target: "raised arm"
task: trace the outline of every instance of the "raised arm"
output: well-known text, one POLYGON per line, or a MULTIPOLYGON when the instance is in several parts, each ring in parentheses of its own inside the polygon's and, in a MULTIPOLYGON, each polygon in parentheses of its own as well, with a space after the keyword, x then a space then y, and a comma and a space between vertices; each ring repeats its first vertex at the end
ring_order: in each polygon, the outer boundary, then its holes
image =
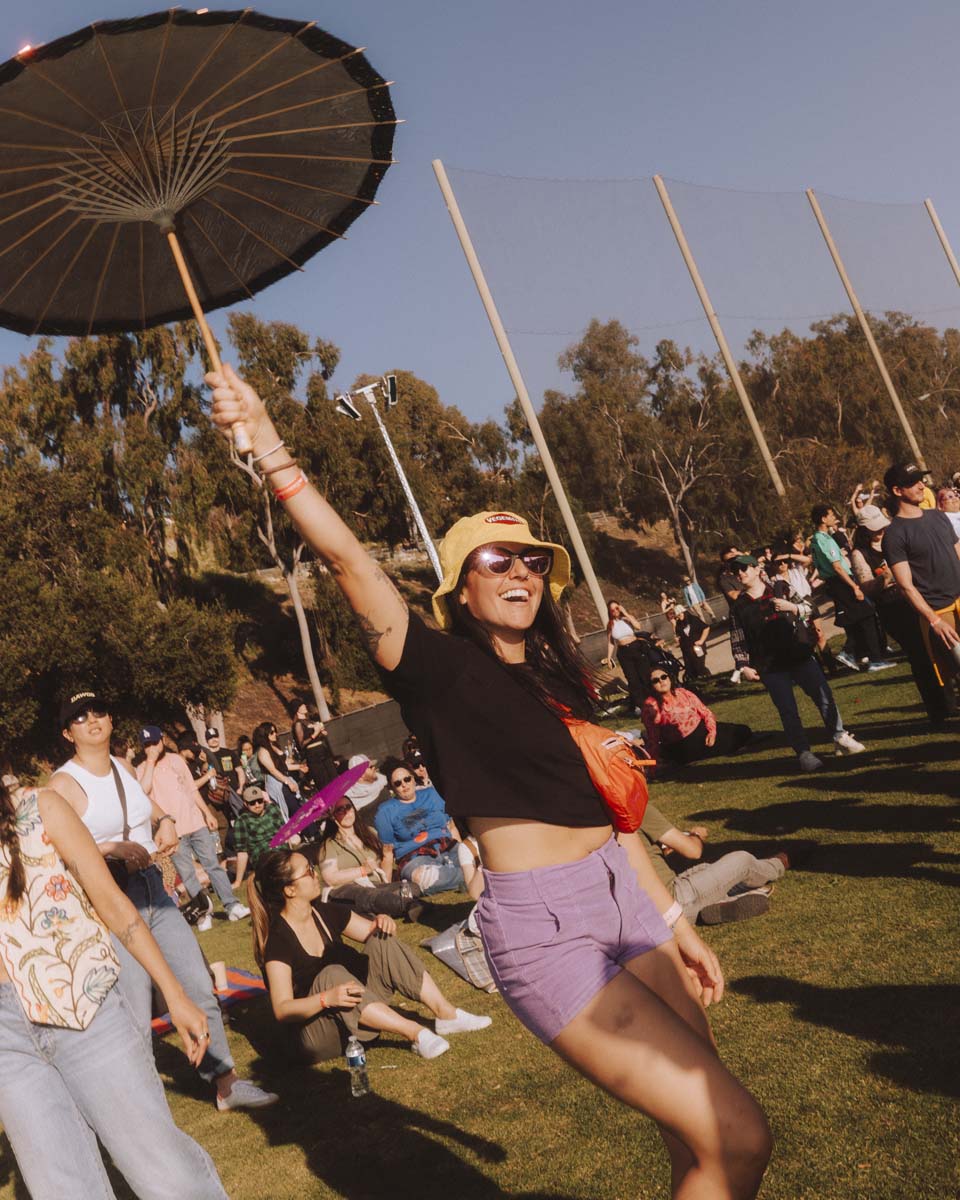
POLYGON ((213 420, 225 433, 238 421, 244 421, 250 434, 259 472, 270 471, 264 486, 271 486, 306 542, 326 564, 356 614, 372 658, 389 671, 400 662, 408 621, 407 607, 395 587, 333 509, 309 482, 298 485, 305 477, 283 444, 257 393, 237 376, 229 365, 224 365, 223 374, 212 372, 205 377, 213 392, 213 420))

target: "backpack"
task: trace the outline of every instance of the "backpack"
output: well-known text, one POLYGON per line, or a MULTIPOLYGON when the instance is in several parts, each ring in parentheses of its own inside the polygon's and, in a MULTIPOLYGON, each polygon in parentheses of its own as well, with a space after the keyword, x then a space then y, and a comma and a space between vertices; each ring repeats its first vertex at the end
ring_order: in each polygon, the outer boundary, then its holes
POLYGON ((563 715, 562 719, 581 753, 592 781, 609 809, 614 827, 619 832, 635 832, 641 824, 648 800, 647 782, 643 772, 643 766, 653 765, 653 760, 637 758, 630 741, 621 734, 569 715, 563 715))

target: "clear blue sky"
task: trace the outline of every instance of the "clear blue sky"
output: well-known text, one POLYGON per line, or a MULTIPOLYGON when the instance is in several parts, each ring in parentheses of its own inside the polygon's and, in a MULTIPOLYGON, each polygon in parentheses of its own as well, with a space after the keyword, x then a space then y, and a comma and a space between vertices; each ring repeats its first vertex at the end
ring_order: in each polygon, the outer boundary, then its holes
MULTIPOLYGON (((401 125, 395 144, 396 160, 379 192, 380 206, 353 225, 348 242, 332 246, 311 261, 305 274, 273 285, 252 306, 265 319, 291 320, 340 346, 344 356, 334 384, 346 387, 360 371, 413 370, 474 419, 500 414, 512 391, 434 180, 430 160, 501 175, 619 179, 664 176, 727 188, 798 193, 805 187, 865 200, 903 202, 934 198, 942 221, 960 249, 960 174, 954 129, 960 86, 955 57, 960 38, 960 7, 944 2, 873 0, 808 0, 800 5, 768 0, 574 3, 570 0, 364 0, 319 6, 298 0, 263 0, 255 7, 280 16, 311 19, 341 38, 366 47, 371 63, 390 80, 401 125)), ((50 40, 90 21, 153 11, 119 0, 38 0, 5 5, 0 59, 14 54, 22 44, 50 40)), ((551 361, 567 341, 572 310, 553 317, 519 309, 509 323, 541 332, 516 347, 536 401, 544 386, 563 384, 551 361)), ((805 308, 765 293, 739 299, 717 278, 724 251, 753 228, 746 206, 743 229, 714 222, 714 280, 715 304, 743 317, 733 339, 749 317, 801 313, 805 308)), ((675 276, 663 293, 664 321, 687 321, 687 339, 705 346, 695 298, 677 256, 675 276)), ((654 324, 661 298, 657 277, 631 269, 644 315, 621 314, 641 327, 654 324)), ((0 363, 15 362, 31 343, 0 330, 0 363)), ((614 289, 615 255, 592 283, 614 289)), ((817 293, 832 308, 842 303, 833 280, 817 293)), ((902 305, 923 309, 927 293, 902 305)))

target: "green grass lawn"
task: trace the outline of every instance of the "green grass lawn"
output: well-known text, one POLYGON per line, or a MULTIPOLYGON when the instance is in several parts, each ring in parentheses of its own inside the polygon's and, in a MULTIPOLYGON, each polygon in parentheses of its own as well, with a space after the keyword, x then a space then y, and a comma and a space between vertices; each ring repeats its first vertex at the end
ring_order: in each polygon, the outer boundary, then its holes
MULTIPOLYGON (((654 802, 682 828, 695 821, 710 828, 709 856, 745 846, 761 854, 800 839, 816 839, 819 850, 777 885, 768 916, 705 932, 726 971, 727 996, 711 1017, 723 1057, 768 1111, 777 1144, 762 1194, 770 1200, 916 1200, 957 1195, 958 1012, 960 1008, 956 889, 960 881, 956 765, 959 728, 929 734, 904 668, 872 676, 845 676, 833 685, 846 723, 869 747, 860 758, 834 759, 817 776, 797 776, 771 703, 759 687, 716 689, 712 702, 719 716, 778 733, 756 753, 691 769, 684 778, 653 786, 654 802)), ((454 1200, 505 1195, 575 1200, 668 1196, 667 1162, 651 1123, 583 1082, 519 1025, 496 996, 481 995, 431 959, 431 969, 455 1004, 494 1016, 491 1030, 455 1038, 446 1057, 425 1063, 389 1039, 367 1054, 374 1095, 353 1101, 342 1063, 292 1071, 276 1057, 276 1035, 266 1001, 230 1011, 231 1044, 240 1070, 281 1094, 281 1104, 262 1113, 219 1115, 169 1037, 157 1050, 175 1119, 210 1151, 234 1200, 328 1197, 454 1200)), ((201 942, 209 958, 251 967, 249 929, 219 919, 201 942)), ((0 1198, 21 1197, 6 1144, 0 1162, 0 1198)), ((433 930, 403 925, 400 936, 415 945, 433 930)), ((437 915, 440 928, 467 909, 453 904, 437 915)), ((814 710, 803 701, 805 718, 814 729, 814 710)), ((813 749, 829 749, 817 734, 813 749)))

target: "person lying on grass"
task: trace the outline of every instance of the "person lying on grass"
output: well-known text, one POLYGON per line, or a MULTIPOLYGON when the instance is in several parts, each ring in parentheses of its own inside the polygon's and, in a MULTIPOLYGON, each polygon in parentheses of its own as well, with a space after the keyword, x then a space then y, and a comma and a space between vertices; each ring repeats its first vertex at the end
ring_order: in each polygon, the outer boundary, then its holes
POLYGON ((372 1041, 383 1031, 408 1039, 414 1052, 430 1060, 448 1051, 447 1035, 478 1030, 490 1025, 491 1017, 470 1014, 451 1005, 411 950, 395 938, 396 922, 381 913, 370 921, 342 905, 320 902, 321 886, 316 869, 297 851, 275 850, 262 855, 248 889, 253 922, 254 954, 266 981, 275 1018, 292 1029, 295 1056, 312 1063, 340 1057, 351 1034, 363 1041, 372 1041), (390 1007, 395 992, 425 1005, 435 1016, 435 1033, 390 1007), (343 943, 342 935, 366 946, 365 955, 343 943))

